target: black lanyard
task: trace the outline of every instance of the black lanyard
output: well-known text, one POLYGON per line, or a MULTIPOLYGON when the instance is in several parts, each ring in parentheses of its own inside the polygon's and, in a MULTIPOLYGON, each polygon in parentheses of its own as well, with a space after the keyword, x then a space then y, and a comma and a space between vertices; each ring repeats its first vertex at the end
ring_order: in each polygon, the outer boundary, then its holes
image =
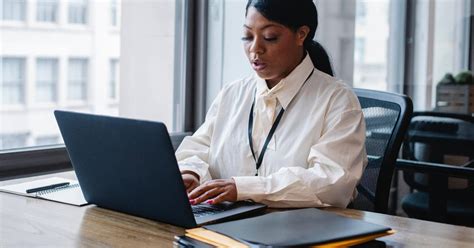
MULTIPOLYGON (((268 135, 267 136, 261 152, 257 161, 253 147, 252 137, 253 123, 253 111, 255 103, 255 100, 256 96, 254 96, 254 100, 253 100, 249 116, 248 133, 248 135, 249 143, 252 154, 253 157, 256 162, 256 167, 257 171, 255 175, 256 176, 258 175, 258 171, 262 164, 264 155, 267 149, 267 147, 274 134, 275 131, 279 124, 284 112, 284 111, 283 107, 280 111, 271 128, 268 135)), ((301 91, 302 86, 307 82, 313 73, 314 69, 313 70, 304 82, 300 89, 301 91)), ((293 98, 290 102, 294 99, 294 96, 293 98)))
POLYGON ((279 113, 271 128, 269 133, 265 141, 264 145, 260 154, 257 161, 253 147, 252 137, 253 121, 253 110, 255 102, 255 97, 251 108, 249 119, 248 133, 250 148, 254 159, 256 162, 256 167, 257 171, 256 176, 258 175, 258 170, 260 167, 262 163, 264 155, 266 151, 268 145, 278 125, 279 124, 284 112, 284 109, 282 108, 279 113))

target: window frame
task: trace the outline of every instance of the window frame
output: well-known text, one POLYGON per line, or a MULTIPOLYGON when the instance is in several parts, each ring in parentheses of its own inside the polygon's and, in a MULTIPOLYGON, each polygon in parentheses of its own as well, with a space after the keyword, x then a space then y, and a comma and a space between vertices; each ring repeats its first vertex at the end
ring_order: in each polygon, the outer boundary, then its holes
POLYGON ((470 21, 470 33, 469 44, 470 44, 469 51, 470 49, 469 58, 469 65, 468 67, 471 72, 474 72, 474 0, 471 0, 470 4, 471 4, 470 18, 469 23, 470 21))

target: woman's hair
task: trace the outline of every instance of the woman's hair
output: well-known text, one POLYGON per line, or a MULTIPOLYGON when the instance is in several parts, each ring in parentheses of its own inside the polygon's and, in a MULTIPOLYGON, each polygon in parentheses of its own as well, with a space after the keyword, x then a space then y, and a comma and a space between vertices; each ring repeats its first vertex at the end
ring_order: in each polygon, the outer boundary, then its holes
POLYGON ((304 42, 304 47, 308 52, 313 63, 317 69, 333 76, 333 71, 329 59, 329 57, 324 48, 317 42, 313 40, 318 24, 318 16, 316 7, 312 0, 296 0, 292 1, 288 0, 248 0, 245 16, 247 16, 247 14, 249 7, 253 7, 266 18, 271 21, 276 22, 287 27, 296 32, 301 26, 308 26, 310 30, 304 42))

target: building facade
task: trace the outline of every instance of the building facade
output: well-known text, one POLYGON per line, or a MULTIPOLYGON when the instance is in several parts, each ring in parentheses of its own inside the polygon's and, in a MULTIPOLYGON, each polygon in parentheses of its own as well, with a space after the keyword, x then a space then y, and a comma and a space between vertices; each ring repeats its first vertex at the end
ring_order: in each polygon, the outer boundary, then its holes
POLYGON ((120 5, 118 0, 100 0, 94 1, 78 0, 1 0, 0 37, 1 76, 0 89, 0 150, 14 148, 55 144, 63 143, 52 112, 57 109, 114 115, 118 114, 118 92, 120 45, 120 5))

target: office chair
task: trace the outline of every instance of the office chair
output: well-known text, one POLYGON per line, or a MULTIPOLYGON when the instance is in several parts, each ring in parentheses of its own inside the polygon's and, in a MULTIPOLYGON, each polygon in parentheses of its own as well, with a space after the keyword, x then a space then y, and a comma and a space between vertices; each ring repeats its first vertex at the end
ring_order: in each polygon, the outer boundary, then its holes
POLYGON ((192 135, 192 133, 190 132, 178 132, 174 133, 170 133, 170 136, 171 142, 175 151, 176 151, 179 146, 185 137, 188 136, 192 135))
POLYGON ((397 161, 397 169, 403 170, 404 180, 410 187, 411 192, 402 198, 402 208, 409 217, 459 225, 474 226, 474 121, 474 117, 470 115, 430 112, 415 112, 409 128, 409 132, 403 145, 403 160, 397 161), (445 164, 444 155, 460 155, 469 160, 463 164, 455 166, 445 164))
POLYGON ((368 157, 368 163, 357 188, 358 192, 358 197, 348 206, 356 209, 386 213, 388 212, 388 204, 393 173, 394 173, 396 160, 413 111, 413 107, 411 99, 405 96, 397 94, 363 89, 354 89, 362 108, 366 124, 366 140, 365 144, 368 157))

